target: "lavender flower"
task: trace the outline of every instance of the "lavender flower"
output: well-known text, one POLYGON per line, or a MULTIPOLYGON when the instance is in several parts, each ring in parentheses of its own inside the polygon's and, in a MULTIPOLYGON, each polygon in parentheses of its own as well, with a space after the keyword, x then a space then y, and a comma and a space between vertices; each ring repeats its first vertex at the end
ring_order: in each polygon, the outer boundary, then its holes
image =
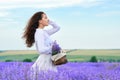
POLYGON ((120 63, 105 63, 107 62, 100 63, 84 62, 68 62, 67 64, 61 65, 57 67, 58 71, 58 72, 49 71, 44 73, 45 72, 38 72, 38 73, 35 78, 36 79, 33 79, 33 76, 32 78, 30 68, 33 64, 33 62, 28 62, 30 63, 26 62, 0 62, 0 80, 116 80, 120 80, 120 63))
POLYGON ((57 44, 56 40, 53 44, 52 49, 52 55, 54 55, 58 53, 60 53, 61 49, 62 48, 58 45, 60 44, 57 44))

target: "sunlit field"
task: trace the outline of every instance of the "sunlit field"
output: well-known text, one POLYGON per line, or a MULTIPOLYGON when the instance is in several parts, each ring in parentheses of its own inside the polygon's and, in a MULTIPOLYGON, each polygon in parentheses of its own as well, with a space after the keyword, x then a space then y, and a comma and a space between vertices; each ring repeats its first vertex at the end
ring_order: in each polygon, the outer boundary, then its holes
MULTIPOLYGON (((67 56, 68 60, 73 62, 76 61, 81 61, 79 62, 83 61, 81 62, 86 61, 84 62, 91 60, 89 59, 93 56, 96 56, 99 62, 100 61, 110 61, 117 62, 115 61, 119 62, 120 60, 120 51, 119 49, 113 50, 108 50, 110 49, 106 50, 79 50, 75 49, 73 50, 64 50, 67 52, 67 56)), ((13 50, 9 51, 1 51, 0 54, 0 61, 2 62, 7 60, 16 61, 23 61, 25 59, 32 59, 30 60, 35 61, 39 55, 37 51, 33 50, 22 50, 24 51, 20 50, 13 50)))

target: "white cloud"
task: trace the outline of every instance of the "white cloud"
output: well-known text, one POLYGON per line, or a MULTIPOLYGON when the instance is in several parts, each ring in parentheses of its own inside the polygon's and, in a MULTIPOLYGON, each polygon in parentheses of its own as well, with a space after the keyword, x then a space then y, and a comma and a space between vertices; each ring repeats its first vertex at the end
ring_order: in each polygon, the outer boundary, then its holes
POLYGON ((9 15, 10 13, 6 11, 0 11, 0 17, 5 17, 9 15))
POLYGON ((68 6, 78 5, 79 6, 89 6, 96 5, 104 1, 99 0, 101 1, 95 0, 42 0, 44 1, 40 0, 9 0, 11 1, 7 0, 3 0, 5 1, 0 1, 0 9, 3 9, 1 10, 6 9, 21 8, 25 7, 40 8, 54 8, 68 6))
POLYGON ((96 6, 104 3, 106 1, 100 0, 84 0, 81 5, 83 7, 87 7, 85 8, 89 7, 96 6))
POLYGON ((103 12, 95 15, 98 17, 111 16, 120 15, 120 11, 106 11, 108 12, 103 12))
POLYGON ((0 20, 0 30, 2 26, 4 28, 5 28, 11 25, 17 25, 21 23, 19 22, 18 21, 11 18, 10 19, 8 15, 3 15, 3 17, 0 13, 0 17, 2 17, 0 20))

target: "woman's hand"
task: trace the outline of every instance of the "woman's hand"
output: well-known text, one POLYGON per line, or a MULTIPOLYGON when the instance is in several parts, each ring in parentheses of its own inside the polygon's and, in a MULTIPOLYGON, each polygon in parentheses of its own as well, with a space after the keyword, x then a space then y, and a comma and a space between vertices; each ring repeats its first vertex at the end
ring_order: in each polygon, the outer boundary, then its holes
POLYGON ((49 24, 52 25, 55 23, 51 20, 49 20, 49 24))

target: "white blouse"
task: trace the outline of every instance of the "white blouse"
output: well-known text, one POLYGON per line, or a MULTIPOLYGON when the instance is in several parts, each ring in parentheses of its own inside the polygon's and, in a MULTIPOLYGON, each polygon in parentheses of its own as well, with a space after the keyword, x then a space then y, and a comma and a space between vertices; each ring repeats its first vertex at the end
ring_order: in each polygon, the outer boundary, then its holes
POLYGON ((35 43, 37 51, 42 54, 44 53, 45 54, 51 54, 52 52, 52 45, 53 41, 51 40, 50 35, 54 34, 55 32, 59 31, 60 27, 55 23, 51 21, 50 21, 49 25, 50 24, 53 28, 49 30, 45 30, 37 28, 35 34, 34 39, 35 37, 35 43))

